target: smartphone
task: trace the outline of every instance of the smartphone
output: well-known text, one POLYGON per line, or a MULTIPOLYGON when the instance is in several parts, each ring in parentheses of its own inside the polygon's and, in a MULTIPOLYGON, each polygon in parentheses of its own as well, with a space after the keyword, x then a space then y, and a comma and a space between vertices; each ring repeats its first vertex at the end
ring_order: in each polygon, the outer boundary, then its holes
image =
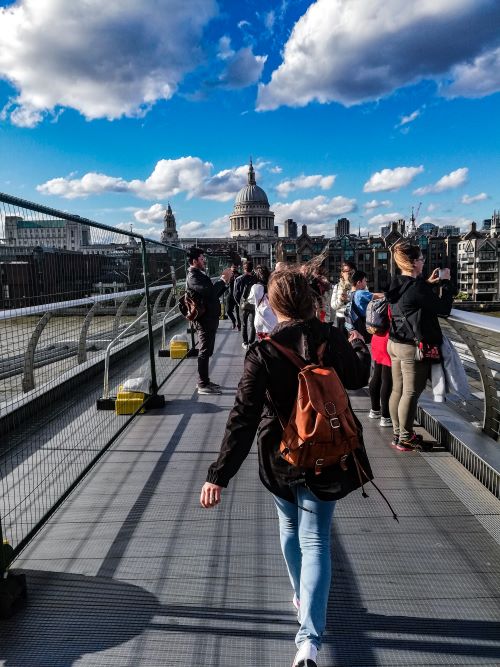
POLYGON ((439 274, 438 275, 440 280, 445 279, 445 274, 446 276, 447 270, 445 269, 441 269, 440 267, 439 272, 439 274))

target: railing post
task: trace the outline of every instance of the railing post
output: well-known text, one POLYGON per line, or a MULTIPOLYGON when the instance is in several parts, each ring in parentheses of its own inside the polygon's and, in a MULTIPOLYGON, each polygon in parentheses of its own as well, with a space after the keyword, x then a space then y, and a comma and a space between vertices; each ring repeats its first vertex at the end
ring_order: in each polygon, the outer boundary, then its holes
POLYGON ((144 279, 145 299, 148 333, 151 380, 152 396, 149 400, 148 407, 160 407, 164 406, 165 402, 164 396, 158 394, 158 387, 156 373, 156 366, 154 349, 153 326, 152 322, 151 301, 149 292, 148 271, 148 262, 146 244, 145 238, 141 238, 141 243, 142 263, 144 279))
POLYGON ((461 323, 451 319, 449 322, 462 338, 467 345, 477 365, 483 386, 484 394, 484 412, 483 425, 482 429, 484 433, 495 440, 499 438, 499 423, 498 419, 499 409, 499 399, 495 380, 484 353, 484 351, 472 333, 468 331, 461 323))
POLYGON ((26 599, 26 579, 24 574, 12 574, 8 569, 13 557, 14 551, 12 547, 4 540, 2 528, 1 515, 0 517, 0 618, 9 618, 16 610, 20 601, 26 599))
POLYGON ((31 336, 26 349, 24 357, 24 362, 22 382, 22 386, 23 392, 27 392, 33 390, 35 387, 34 371, 35 361, 35 351, 40 337, 46 325, 52 316, 52 312, 48 311, 42 317, 37 324, 31 336))

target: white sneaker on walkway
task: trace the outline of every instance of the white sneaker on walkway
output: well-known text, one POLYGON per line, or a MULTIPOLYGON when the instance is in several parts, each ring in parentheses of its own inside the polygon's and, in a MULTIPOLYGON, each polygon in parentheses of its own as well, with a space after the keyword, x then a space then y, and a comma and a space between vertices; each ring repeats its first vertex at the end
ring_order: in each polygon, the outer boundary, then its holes
POLYGON ((247 350, 249 346, 248 344, 243 342, 241 345, 243 349, 247 350))
POLYGON ((381 416, 381 412, 376 410, 370 409, 368 417, 371 419, 379 419, 381 416))
POLYGON ((392 427, 392 419, 389 417, 381 417, 380 420, 379 425, 382 427, 392 427))
POLYGON ((221 395, 222 393, 221 389, 219 387, 218 389, 208 385, 205 386, 198 386, 197 391, 199 395, 221 395))
POLYGON ((318 667, 316 662, 318 650, 310 641, 306 641, 301 644, 292 664, 292 667, 318 667))

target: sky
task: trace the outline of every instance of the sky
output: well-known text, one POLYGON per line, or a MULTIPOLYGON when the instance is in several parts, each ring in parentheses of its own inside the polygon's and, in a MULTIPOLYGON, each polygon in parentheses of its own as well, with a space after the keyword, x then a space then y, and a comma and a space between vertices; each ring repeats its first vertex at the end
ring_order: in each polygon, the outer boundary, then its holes
POLYGON ((181 237, 229 236, 229 218, 237 191, 245 185, 251 156, 258 184, 265 190, 281 234, 287 217, 307 226, 309 233, 332 236, 337 218, 348 217, 354 232, 377 234, 381 225, 419 210, 417 223, 454 224, 466 230, 472 220, 481 223, 500 207, 500 2, 496 0, 329 0, 123 0, 105 3, 100 0, 0 0, 0 191, 154 238, 160 236, 166 204, 170 201, 181 237))

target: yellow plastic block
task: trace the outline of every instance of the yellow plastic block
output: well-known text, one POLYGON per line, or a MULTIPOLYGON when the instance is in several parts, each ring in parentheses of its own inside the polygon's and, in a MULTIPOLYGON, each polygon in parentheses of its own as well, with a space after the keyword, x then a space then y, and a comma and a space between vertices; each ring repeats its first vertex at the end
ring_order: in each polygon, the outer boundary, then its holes
POLYGON ((186 356, 189 350, 189 346, 187 342, 183 341, 172 341, 170 344, 170 357, 176 359, 180 359, 186 356))
MULTIPOLYGON (((118 415, 126 415, 133 414, 144 402, 146 395, 142 392, 123 391, 120 385, 115 404, 115 413, 118 415)), ((142 408, 139 413, 144 413, 146 409, 142 408)))

